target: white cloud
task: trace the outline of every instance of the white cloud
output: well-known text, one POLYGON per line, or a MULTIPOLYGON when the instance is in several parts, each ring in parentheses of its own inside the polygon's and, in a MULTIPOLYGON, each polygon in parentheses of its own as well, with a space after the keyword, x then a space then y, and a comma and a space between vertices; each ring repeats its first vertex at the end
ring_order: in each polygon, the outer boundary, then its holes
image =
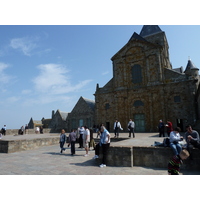
POLYGON ((77 84, 74 84, 77 82, 70 79, 69 71, 63 66, 58 64, 42 64, 44 65, 39 65, 38 68, 40 71, 39 75, 33 79, 33 83, 34 81, 36 91, 41 92, 39 93, 58 94, 63 94, 77 91, 81 89, 88 84, 91 80, 85 80, 77 84), (72 85, 71 80, 73 83, 72 85))
POLYGON ((23 52, 23 54, 27 56, 31 56, 32 51, 39 46, 36 43, 37 40, 38 42, 38 37, 24 37, 22 38, 15 38, 10 41, 10 45, 13 49, 17 49, 23 52))

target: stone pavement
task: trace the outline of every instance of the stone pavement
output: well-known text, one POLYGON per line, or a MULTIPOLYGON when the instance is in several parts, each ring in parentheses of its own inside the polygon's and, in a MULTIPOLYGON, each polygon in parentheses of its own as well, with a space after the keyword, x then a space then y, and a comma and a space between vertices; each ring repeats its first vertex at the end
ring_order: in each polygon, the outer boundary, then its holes
MULTIPOLYGON (((90 155, 88 157, 84 157, 85 153, 85 149, 79 149, 76 143, 76 155, 71 156, 70 152, 70 148, 66 148, 62 155, 60 152, 59 143, 58 145, 46 146, 40 147, 36 149, 18 152, 12 153, 7 154, 3 153, 0 154, 0 174, 3 175, 167 175, 167 169, 150 168, 142 167, 109 167, 101 168, 98 166, 96 161, 91 158, 94 156, 94 151, 90 151, 90 155)), ((140 137, 145 137, 147 141, 149 136, 152 141, 158 141, 163 139, 150 134, 150 136, 146 133, 140 137)), ((181 171, 181 174, 200 175, 200 172, 194 171, 181 171)), ((138 139, 138 146, 139 144, 139 137, 136 133, 135 144, 138 139)), ((133 144, 134 143, 134 139, 132 139, 133 144)))

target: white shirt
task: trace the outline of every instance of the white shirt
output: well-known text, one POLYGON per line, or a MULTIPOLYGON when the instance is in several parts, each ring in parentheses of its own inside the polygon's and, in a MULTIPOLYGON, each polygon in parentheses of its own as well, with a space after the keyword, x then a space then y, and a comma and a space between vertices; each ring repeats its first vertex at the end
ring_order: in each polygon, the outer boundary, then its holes
POLYGON ((88 135, 88 139, 87 142, 90 142, 90 133, 89 129, 85 129, 84 133, 83 134, 83 139, 86 140, 87 138, 88 135))

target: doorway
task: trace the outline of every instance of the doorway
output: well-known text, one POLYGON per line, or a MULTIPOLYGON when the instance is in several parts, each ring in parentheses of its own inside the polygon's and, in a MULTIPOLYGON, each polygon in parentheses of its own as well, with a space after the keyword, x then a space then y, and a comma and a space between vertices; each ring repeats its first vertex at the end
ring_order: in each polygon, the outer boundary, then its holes
POLYGON ((135 128, 135 132, 145 132, 145 115, 143 114, 135 114, 134 116, 135 128))
POLYGON ((110 133, 110 122, 106 122, 106 128, 110 133))

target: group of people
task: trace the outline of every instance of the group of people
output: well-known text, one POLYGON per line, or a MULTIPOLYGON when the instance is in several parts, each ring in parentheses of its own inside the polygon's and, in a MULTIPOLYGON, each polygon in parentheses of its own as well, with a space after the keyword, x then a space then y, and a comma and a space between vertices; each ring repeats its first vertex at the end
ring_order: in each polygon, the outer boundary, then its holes
POLYGON ((161 120, 159 120, 158 128, 159 132, 159 137, 163 137, 161 136, 165 137, 165 127, 167 130, 166 131, 169 138, 171 131, 173 131, 173 126, 171 121, 169 120, 168 119, 166 124, 161 120))
POLYGON ((192 129, 191 125, 187 125, 186 128, 185 138, 183 138, 180 134, 181 130, 179 127, 177 127, 172 131, 170 132, 169 143, 170 141, 169 146, 172 148, 174 156, 173 157, 169 162, 168 167, 168 173, 171 174, 175 175, 179 174, 180 166, 182 163, 184 159, 190 158, 190 160, 193 160, 193 155, 192 150, 194 147, 200 149, 199 133, 196 131, 192 129), (181 143, 180 145, 180 141, 182 141, 185 139, 186 143, 186 147, 187 148, 183 149, 181 143))
POLYGON ((85 157, 89 155, 89 150, 92 146, 94 151, 95 149, 95 154, 94 159, 99 157, 99 153, 101 148, 102 150, 103 157, 102 160, 102 165, 101 163, 100 167, 106 167, 107 161, 107 152, 109 148, 110 144, 110 134, 103 124, 100 128, 100 140, 98 144, 95 144, 93 137, 93 130, 88 128, 87 126, 82 126, 76 130, 74 129, 72 129, 68 137, 68 141, 67 141, 67 137, 63 128, 61 131, 60 138, 60 142, 59 140, 61 150, 60 153, 61 153, 65 150, 64 145, 67 142, 69 148, 71 145, 71 155, 73 156, 75 153, 75 144, 78 138, 79 146, 79 148, 85 148, 86 154, 84 155, 85 157))
MULTIPOLYGON (((25 131, 25 134, 29 133, 28 132, 28 126, 26 123, 25 127, 23 126, 22 125, 20 129, 18 129, 18 135, 23 135, 25 131)), ((1 130, 0 135, 0 140, 3 134, 5 137, 6 133, 6 129, 7 129, 6 125, 4 125, 1 130)))
MULTIPOLYGON (((135 124, 133 120, 131 118, 128 123, 127 128, 129 133, 129 137, 131 137, 131 134, 133 134, 133 138, 135 138, 135 133, 134 128, 135 130, 135 124)), ((115 139, 117 137, 118 139, 119 135, 119 131, 124 129, 122 128, 120 122, 116 119, 114 123, 114 128, 113 126, 115 137, 114 135, 115 139)))

